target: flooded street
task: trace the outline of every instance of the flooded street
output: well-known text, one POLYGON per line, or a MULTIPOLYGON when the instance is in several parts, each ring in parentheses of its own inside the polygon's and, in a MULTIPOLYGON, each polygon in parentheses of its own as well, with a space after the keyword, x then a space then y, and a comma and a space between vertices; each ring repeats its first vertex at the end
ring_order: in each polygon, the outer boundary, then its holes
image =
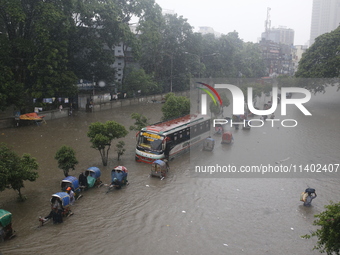
MULTIPOLYGON (((13 213, 13 226, 18 237, 0 244, 0 251, 3 255, 16 254, 156 254, 276 254, 321 254, 313 249, 317 239, 306 240, 299 237, 317 229, 312 224, 314 219, 313 215, 321 212, 330 201, 339 202, 340 169, 335 173, 308 173, 270 176, 245 174, 230 178, 225 172, 218 175, 193 173, 196 165, 221 165, 248 166, 266 164, 277 165, 340 164, 340 106, 339 93, 333 87, 327 93, 315 96, 305 105, 313 116, 305 116, 294 106, 288 106, 287 116, 280 116, 279 106, 275 114, 277 118, 296 119, 299 125, 295 128, 271 127, 269 122, 262 127, 236 131, 231 127, 235 140, 233 145, 221 145, 221 136, 212 136, 216 141, 214 152, 204 152, 198 148, 170 162, 171 171, 164 180, 149 177, 150 165, 134 162, 135 140, 135 131, 130 132, 124 139, 126 151, 119 163, 115 149, 116 140, 111 148, 108 166, 103 168, 99 152, 92 148, 87 135, 88 127, 92 122, 114 120, 128 128, 134 123, 130 116, 134 111, 149 117, 151 124, 161 119, 161 104, 145 104, 92 113, 76 112, 74 116, 51 121, 43 125, 0 130, 0 140, 10 146, 20 155, 27 152, 38 160, 40 177, 34 183, 26 182, 22 193, 29 198, 23 203, 16 202, 17 195, 12 189, 0 193, 0 207, 13 213), (117 165, 125 165, 129 171, 128 178, 130 185, 106 194, 107 187, 93 188, 83 193, 83 197, 71 208, 75 215, 65 219, 63 224, 55 225, 49 223, 39 229, 38 217, 49 214, 51 195, 60 191, 60 182, 63 178, 63 171, 58 168, 55 153, 64 144, 75 149, 79 163, 70 174, 78 177, 79 173, 91 166, 98 166, 102 172, 101 181, 109 184, 111 169, 117 165), (310 208, 302 206, 298 196, 308 187, 315 188, 318 195, 310 208)), ((231 110, 229 106, 225 113, 231 110)))

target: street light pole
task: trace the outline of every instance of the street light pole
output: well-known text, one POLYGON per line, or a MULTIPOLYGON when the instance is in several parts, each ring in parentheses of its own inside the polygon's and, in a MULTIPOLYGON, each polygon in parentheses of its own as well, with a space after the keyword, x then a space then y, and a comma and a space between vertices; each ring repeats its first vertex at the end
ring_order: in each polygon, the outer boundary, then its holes
POLYGON ((171 65, 170 68, 170 92, 172 92, 173 84, 173 53, 170 54, 172 55, 165 53, 163 54, 166 55, 170 57, 170 62, 171 60, 170 65, 171 65))
POLYGON ((170 92, 172 92, 173 82, 173 53, 170 58, 171 58, 171 68, 170 83, 170 92))
POLYGON ((184 54, 187 54, 196 56, 198 58, 199 66, 199 73, 198 78, 201 78, 201 58, 208 56, 215 56, 220 54, 215 52, 214 53, 200 56, 196 54, 188 52, 184 52, 184 54))

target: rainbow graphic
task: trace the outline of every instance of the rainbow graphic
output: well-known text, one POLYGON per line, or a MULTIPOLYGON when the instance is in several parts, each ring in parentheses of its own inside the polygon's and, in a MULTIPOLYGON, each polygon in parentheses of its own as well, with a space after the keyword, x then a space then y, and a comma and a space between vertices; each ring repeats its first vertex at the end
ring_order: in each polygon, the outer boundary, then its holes
MULTIPOLYGON (((207 84, 201 82, 197 82, 197 83, 207 87, 208 88, 215 94, 218 100, 221 107, 223 106, 223 103, 221 98, 217 91, 211 86, 207 84)), ((211 92, 207 89, 205 88, 197 87, 197 88, 202 90, 210 96, 213 101, 216 106, 217 104, 217 102, 215 98, 211 92)))

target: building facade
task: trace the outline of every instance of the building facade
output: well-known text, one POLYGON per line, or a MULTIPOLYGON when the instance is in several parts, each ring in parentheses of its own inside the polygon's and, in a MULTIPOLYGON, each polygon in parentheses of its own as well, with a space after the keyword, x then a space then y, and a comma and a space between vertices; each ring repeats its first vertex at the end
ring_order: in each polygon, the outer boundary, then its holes
POLYGON ((290 45, 294 45, 294 30, 289 28, 284 27, 280 27, 278 28, 272 28, 267 31, 268 32, 263 32, 261 36, 262 39, 270 40, 271 41, 280 44, 290 45))
POLYGON ((292 52, 292 58, 294 70, 294 74, 296 72, 298 68, 298 64, 302 57, 302 54, 307 50, 307 46, 305 45, 295 45, 292 52))
POLYGON ((279 75, 284 75, 293 76, 297 70, 299 61, 301 60, 303 53, 307 50, 307 46, 303 45, 296 45, 296 46, 277 43, 273 42, 274 41, 262 39, 259 43, 262 53, 262 58, 265 60, 267 76, 272 77, 279 75))
POLYGON ((337 28, 340 24, 340 0, 313 0, 312 17, 311 23, 310 40, 310 45, 312 45, 317 37, 321 35, 332 31, 337 28))

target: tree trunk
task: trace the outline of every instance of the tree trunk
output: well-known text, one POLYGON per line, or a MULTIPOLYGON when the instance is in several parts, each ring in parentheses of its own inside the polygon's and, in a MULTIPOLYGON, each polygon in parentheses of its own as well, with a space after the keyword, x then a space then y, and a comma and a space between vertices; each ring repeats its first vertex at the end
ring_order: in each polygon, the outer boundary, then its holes
POLYGON ((25 196, 22 196, 20 187, 18 190, 17 188, 18 194, 18 200, 21 202, 25 201, 25 196))
POLYGON ((105 149, 101 149, 103 150, 100 150, 100 152, 102 160, 103 166, 107 166, 108 160, 108 155, 109 154, 105 153, 105 149))

